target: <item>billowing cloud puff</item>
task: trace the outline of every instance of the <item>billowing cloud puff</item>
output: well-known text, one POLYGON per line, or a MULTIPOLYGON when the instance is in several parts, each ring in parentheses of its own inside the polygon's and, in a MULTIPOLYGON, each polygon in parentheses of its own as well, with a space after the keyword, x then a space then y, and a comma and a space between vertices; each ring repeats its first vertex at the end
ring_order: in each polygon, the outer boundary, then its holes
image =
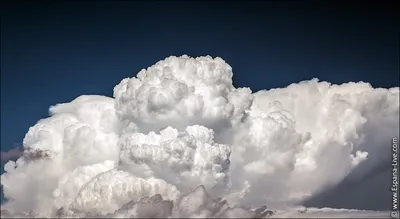
POLYGON ((133 176, 126 172, 118 170, 111 170, 100 174, 99 174, 83 186, 75 198, 74 202, 72 204, 71 208, 79 212, 96 212, 102 215, 114 212, 116 210, 121 206, 131 200, 138 200, 144 196, 151 196, 156 194, 160 194, 165 197, 170 199, 174 199, 178 197, 179 193, 175 187, 167 184, 164 180, 149 178, 151 179, 146 180, 133 176))
MULTIPOLYGON (((23 155, 15 162, 10 160, 5 166, 5 173, 0 177, 7 202, 2 205, 2 216, 87 217, 258 217, 298 215, 292 207, 349 178, 359 181, 373 169, 387 163, 392 137, 399 137, 399 88, 384 89, 371 87, 368 83, 350 83, 335 85, 315 79, 290 85, 285 88, 266 90, 253 93, 247 88, 235 88, 232 84, 232 68, 220 58, 205 57, 193 58, 184 55, 180 57, 170 57, 138 73, 136 77, 123 79, 114 89, 114 98, 90 95, 81 96, 69 103, 58 104, 50 108, 51 117, 40 120, 29 130, 24 139, 23 155), (272 211, 270 207, 284 210, 272 211)), ((301 211, 300 215, 320 215, 316 209, 306 213, 301 211)))
POLYGON ((390 142, 392 138, 398 136, 399 130, 399 88, 375 89, 366 83, 351 83, 340 85, 334 85, 314 79, 280 89, 264 90, 255 93, 253 103, 244 122, 237 127, 232 144, 232 163, 231 174, 239 174, 232 178, 238 185, 250 180, 250 184, 254 189, 249 189, 255 194, 249 194, 249 201, 255 203, 262 201, 254 198, 259 191, 264 191, 266 199, 270 199, 273 204, 281 200, 285 202, 300 200, 317 192, 317 191, 336 184, 345 178, 351 171, 354 176, 360 177, 373 168, 387 161, 388 155, 391 151, 390 142))
POLYGON ((91 165, 83 166, 77 168, 71 172, 65 175, 59 180, 57 189, 54 190, 53 195, 55 198, 54 204, 57 209, 61 208, 68 209, 82 188, 86 184, 99 174, 114 169, 115 165, 115 161, 106 160, 105 162, 91 165))
POLYGON ((239 119, 250 105, 252 100, 251 90, 247 88, 234 88, 232 84, 232 68, 222 58, 201 57, 193 59, 185 55, 181 57, 170 57, 153 65, 146 70, 144 69, 138 73, 136 77, 123 79, 114 89, 114 95, 116 102, 115 106, 118 114, 122 120, 127 120, 138 125, 141 131, 148 131, 172 124, 178 128, 183 128, 187 126, 196 124, 214 127, 232 119, 239 119))
POLYGON ((213 138, 214 132, 210 129, 198 125, 186 127, 185 132, 179 133, 178 130, 169 127, 160 131, 160 136, 151 131, 148 135, 140 133, 135 133, 123 136, 120 141, 120 163, 121 167, 128 171, 133 173, 138 176, 145 177, 155 176, 166 180, 182 189, 191 189, 200 183, 210 188, 217 186, 226 185, 228 178, 230 149, 228 146, 214 143, 213 138))
MULTIPOLYGON (((113 107, 113 99, 107 97, 95 96, 81 96, 70 103, 57 105, 50 110, 53 116, 41 120, 34 126, 30 128, 23 141, 24 147, 23 156, 15 162, 11 161, 5 165, 6 173, 1 176, 1 182, 3 186, 5 197, 10 197, 8 202, 4 205, 12 211, 28 211, 32 210, 40 212, 45 215, 52 214, 53 210, 49 206, 57 207, 60 200, 52 195, 57 191, 60 179, 66 175, 83 166, 101 163, 107 160, 115 161, 118 160, 119 150, 117 146, 118 136, 114 129, 108 129, 116 123, 115 111, 113 107)), ((80 174, 80 179, 73 180, 83 180, 91 175, 80 174)), ((104 171, 108 168, 98 172, 99 173, 104 171)), ((66 199, 62 202, 69 202, 66 199)))

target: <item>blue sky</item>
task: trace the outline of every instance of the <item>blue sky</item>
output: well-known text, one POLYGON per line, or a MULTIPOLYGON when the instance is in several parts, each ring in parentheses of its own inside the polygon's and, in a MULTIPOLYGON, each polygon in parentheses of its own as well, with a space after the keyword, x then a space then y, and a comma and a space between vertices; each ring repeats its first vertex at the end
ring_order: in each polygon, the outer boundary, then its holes
POLYGON ((141 69, 169 56, 187 54, 191 56, 209 55, 223 57, 233 68, 235 85, 239 87, 250 87, 253 91, 286 86, 292 83, 316 77, 334 83, 354 81, 366 81, 377 87, 390 87, 399 86, 399 68, 398 15, 391 9, 377 5, 359 5, 356 9, 353 5, 313 4, 300 1, 286 2, 205 2, 121 2, 77 2, 50 3, 45 1, 38 3, 7 3, 1 12, 1 150, 6 151, 16 143, 21 143, 28 128, 47 115, 50 105, 70 101, 82 94, 99 94, 111 96, 113 87, 126 77, 132 77, 141 69))

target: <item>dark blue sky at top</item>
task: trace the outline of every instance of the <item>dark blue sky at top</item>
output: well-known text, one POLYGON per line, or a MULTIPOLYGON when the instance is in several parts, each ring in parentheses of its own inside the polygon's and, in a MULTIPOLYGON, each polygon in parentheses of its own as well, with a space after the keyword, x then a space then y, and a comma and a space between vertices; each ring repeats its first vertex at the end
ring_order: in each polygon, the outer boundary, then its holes
POLYGON ((390 87, 399 86, 399 45, 398 24, 394 8, 390 9, 390 5, 314 4, 308 1, 276 2, 207 2, 203 1, 191 2, 122 2, 92 1, 83 3, 78 1, 52 3, 42 1, 38 3, 17 1, 2 6, 1 13, 1 151, 7 150, 17 143, 21 143, 28 128, 47 115, 50 105, 70 101, 82 94, 98 94, 111 96, 113 87, 126 77, 132 77, 141 69, 169 56, 187 54, 191 56, 209 55, 222 57, 233 67, 235 87, 249 87, 254 91, 284 86, 314 77, 334 83, 342 83, 352 81, 368 81, 375 87, 390 87))

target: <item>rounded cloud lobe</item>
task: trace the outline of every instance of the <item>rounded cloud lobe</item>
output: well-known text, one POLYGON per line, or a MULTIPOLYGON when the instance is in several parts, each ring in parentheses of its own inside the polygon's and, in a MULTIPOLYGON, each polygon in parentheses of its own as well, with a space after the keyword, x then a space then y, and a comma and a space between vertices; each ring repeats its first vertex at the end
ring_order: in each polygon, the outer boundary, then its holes
POLYGON ((7 202, 2 205, 2 215, 25 216, 39 215, 45 217, 63 216, 150 217, 263 217, 273 214, 264 205, 279 208, 297 205, 327 189, 333 187, 349 177, 356 181, 361 179, 373 169, 387 162, 392 138, 399 135, 399 88, 384 89, 371 87, 368 83, 350 83, 335 85, 315 79, 290 85, 285 88, 258 91, 254 93, 248 88, 235 88, 232 84, 232 68, 221 58, 204 57, 192 58, 185 55, 180 57, 169 57, 138 73, 136 77, 123 79, 114 89, 114 98, 91 95, 81 96, 69 103, 58 104, 50 108, 51 117, 41 120, 29 130, 24 139, 22 156, 16 161, 9 161, 5 166, 5 173, 1 175, 1 182, 7 202))

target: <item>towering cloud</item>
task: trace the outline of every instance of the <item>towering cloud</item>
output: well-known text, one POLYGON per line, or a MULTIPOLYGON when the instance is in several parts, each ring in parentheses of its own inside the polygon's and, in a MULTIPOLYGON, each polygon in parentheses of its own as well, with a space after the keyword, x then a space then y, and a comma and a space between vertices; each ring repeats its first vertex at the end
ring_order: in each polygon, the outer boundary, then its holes
POLYGON ((47 217, 62 216, 153 217, 222 216, 264 217, 275 213, 263 205, 284 209, 292 207, 349 177, 360 179, 385 162, 390 152, 390 140, 399 134, 399 88, 381 89, 362 82, 334 85, 314 79, 278 89, 264 90, 254 93, 248 88, 235 88, 232 84, 232 68, 221 58, 204 57, 192 58, 185 55, 180 57, 170 57, 138 73, 136 77, 123 79, 114 89, 114 98, 99 96, 81 96, 69 103, 58 104, 50 108, 51 117, 41 120, 29 130, 25 137, 23 154, 16 162, 9 161, 1 178, 5 196, 8 200, 2 207, 2 216, 37 215, 47 217))

